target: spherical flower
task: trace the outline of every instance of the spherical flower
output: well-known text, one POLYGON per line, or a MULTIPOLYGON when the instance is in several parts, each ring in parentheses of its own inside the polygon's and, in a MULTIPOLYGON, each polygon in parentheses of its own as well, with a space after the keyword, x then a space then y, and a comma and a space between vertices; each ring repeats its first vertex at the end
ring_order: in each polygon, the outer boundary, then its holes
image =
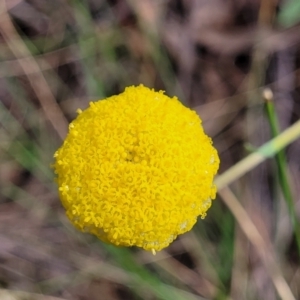
POLYGON ((204 218, 216 194, 216 188, 212 180, 219 167, 219 158, 210 138, 204 133, 200 119, 196 113, 182 105, 176 97, 170 98, 161 91, 157 92, 141 85, 126 88, 122 94, 92 103, 85 111, 78 110, 79 115, 69 126, 69 132, 62 146, 56 151, 54 168, 56 173, 60 197, 68 218, 79 230, 94 234, 103 241, 122 246, 137 246, 154 252, 165 248, 179 235, 191 230, 198 217, 204 218))

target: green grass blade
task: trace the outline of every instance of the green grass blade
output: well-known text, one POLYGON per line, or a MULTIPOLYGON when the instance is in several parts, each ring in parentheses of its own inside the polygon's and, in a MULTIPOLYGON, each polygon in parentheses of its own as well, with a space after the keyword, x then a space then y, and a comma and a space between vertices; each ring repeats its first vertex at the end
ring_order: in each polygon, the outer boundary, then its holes
POLYGON ((101 244, 102 247, 105 247, 108 252, 112 255, 114 259, 122 268, 128 272, 135 274, 134 278, 136 283, 138 287, 143 289, 143 286, 151 290, 154 295, 160 299, 175 299, 179 300, 196 299, 202 299, 195 296, 188 296, 189 293, 185 293, 181 294, 181 290, 176 289, 163 283, 160 279, 152 274, 146 269, 142 266, 136 263, 132 256, 133 255, 128 249, 124 248, 120 248, 113 246, 105 244, 101 244))
MULTIPOLYGON (((300 255, 300 224, 298 220, 296 215, 294 202, 290 186, 288 179, 288 173, 287 169, 288 169, 287 163, 286 156, 283 150, 280 150, 275 156, 276 163, 279 176, 279 183, 281 187, 288 209, 293 227, 296 239, 297 246, 299 255, 300 255)), ((272 97, 271 99, 266 99, 266 109, 267 115, 271 130, 272 136, 275 137, 280 135, 280 131, 279 124, 272 97)))

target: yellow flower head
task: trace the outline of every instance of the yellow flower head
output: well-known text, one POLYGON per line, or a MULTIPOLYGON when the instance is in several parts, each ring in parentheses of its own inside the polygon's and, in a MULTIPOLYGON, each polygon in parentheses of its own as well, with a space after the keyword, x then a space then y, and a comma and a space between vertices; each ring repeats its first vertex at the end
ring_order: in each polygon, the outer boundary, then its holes
POLYGON ((92 233, 104 241, 123 246, 137 246, 154 252, 168 246, 177 236, 190 230, 200 215, 203 219, 216 194, 216 188, 212 180, 219 167, 219 158, 210 138, 204 133, 200 119, 196 113, 182 105, 177 98, 170 98, 161 91, 157 92, 141 85, 126 88, 122 94, 93 103, 84 111, 78 110, 79 116, 69 125, 69 132, 63 144, 54 155, 55 161, 54 165, 61 201, 71 222, 81 231, 92 233))

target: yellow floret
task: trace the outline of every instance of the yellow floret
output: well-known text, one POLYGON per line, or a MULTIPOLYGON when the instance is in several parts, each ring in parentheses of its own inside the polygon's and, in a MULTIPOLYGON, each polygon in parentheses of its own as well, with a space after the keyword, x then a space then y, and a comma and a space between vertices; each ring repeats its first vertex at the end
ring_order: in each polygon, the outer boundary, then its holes
POLYGON ((85 111, 78 110, 79 116, 69 125, 69 133, 63 144, 55 154, 55 168, 61 201, 71 222, 80 230, 94 234, 102 240, 116 245, 141 247, 154 253, 168 246, 177 236, 190 230, 196 222, 198 216, 204 218, 216 194, 216 188, 212 180, 219 167, 219 158, 210 138, 204 133, 200 119, 196 113, 182 105, 176 97, 170 98, 161 91, 156 92, 141 85, 126 88, 122 94, 92 103, 85 111))

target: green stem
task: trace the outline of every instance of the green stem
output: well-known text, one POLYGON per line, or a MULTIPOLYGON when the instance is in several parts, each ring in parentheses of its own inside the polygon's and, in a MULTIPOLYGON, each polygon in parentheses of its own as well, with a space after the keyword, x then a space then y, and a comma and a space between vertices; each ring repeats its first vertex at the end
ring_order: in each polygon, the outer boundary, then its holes
POLYGON ((288 145, 300 137, 300 120, 294 123, 294 124, 284 131, 279 135, 263 145, 254 152, 249 155, 245 158, 230 168, 222 174, 215 179, 215 183, 218 189, 221 189, 227 186, 254 168, 262 162, 268 158, 272 157, 281 150, 288 145))
MULTIPOLYGON (((284 150, 280 150, 275 156, 279 177, 279 183, 281 187, 283 195, 285 199, 295 234, 298 251, 299 256, 300 254, 300 224, 297 218, 296 212, 295 211, 295 207, 291 190, 288 180, 288 173, 287 169, 288 169, 286 157, 284 150)), ((280 131, 279 124, 273 100, 269 98, 266 102, 266 109, 269 122, 271 130, 272 136, 275 137, 280 135, 280 131)))

